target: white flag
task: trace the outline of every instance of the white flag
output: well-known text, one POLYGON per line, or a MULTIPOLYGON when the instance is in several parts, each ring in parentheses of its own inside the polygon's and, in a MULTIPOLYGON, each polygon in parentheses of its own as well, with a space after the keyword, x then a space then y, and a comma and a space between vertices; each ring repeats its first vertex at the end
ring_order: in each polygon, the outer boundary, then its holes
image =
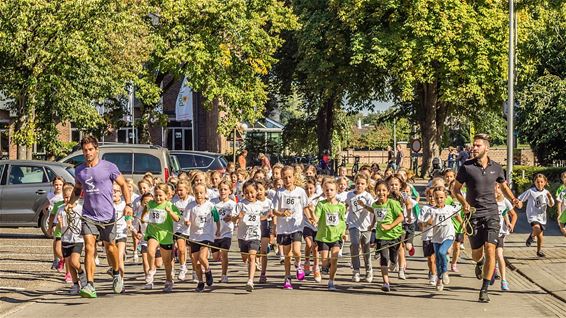
POLYGON ((192 89, 188 86, 188 82, 186 76, 182 82, 180 90, 177 98, 176 107, 176 121, 184 121, 193 120, 193 98, 192 89))

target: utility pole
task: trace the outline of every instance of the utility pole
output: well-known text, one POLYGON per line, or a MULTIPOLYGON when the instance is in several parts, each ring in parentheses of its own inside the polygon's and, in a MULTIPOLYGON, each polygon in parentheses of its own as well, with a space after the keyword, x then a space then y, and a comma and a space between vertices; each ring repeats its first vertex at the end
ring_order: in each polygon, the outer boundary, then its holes
POLYGON ((508 68, 508 104, 507 127, 507 180, 512 185, 513 158, 514 140, 514 68, 514 39, 515 35, 514 28, 514 0, 509 0, 509 45, 508 68))

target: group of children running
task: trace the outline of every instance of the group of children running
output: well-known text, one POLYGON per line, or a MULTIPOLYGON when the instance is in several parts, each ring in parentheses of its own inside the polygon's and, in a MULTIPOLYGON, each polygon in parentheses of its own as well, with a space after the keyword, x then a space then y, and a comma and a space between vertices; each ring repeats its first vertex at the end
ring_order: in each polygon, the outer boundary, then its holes
MULTIPOLYGON (((119 185, 113 187, 116 238, 120 274, 123 278, 127 239, 132 237, 134 262, 142 261, 145 278, 144 289, 154 289, 154 278, 158 268, 165 267, 164 292, 173 291, 175 276, 178 281, 192 280, 197 283, 196 291, 201 292, 214 282, 209 260, 221 261, 221 283, 228 283, 228 253, 232 251, 232 238, 236 235, 239 251, 247 268, 248 278, 245 288, 251 293, 254 289, 256 270, 260 271, 258 283, 263 284, 268 282, 268 252, 278 252, 285 271, 283 289, 293 289, 292 276, 300 281, 311 275, 318 284, 322 281, 322 274, 328 275, 328 290, 335 290, 335 276, 345 241, 349 240, 353 283, 362 280, 361 259, 364 263, 364 280, 370 284, 374 278, 372 259, 379 259, 383 292, 391 291, 389 272, 396 272, 401 280, 407 279, 407 257, 415 254, 413 239, 417 230, 421 231, 423 254, 427 258, 429 282, 440 292, 450 280, 448 272, 459 272, 457 265, 466 233, 466 221, 459 202, 452 199, 451 190, 456 173, 448 168, 442 176, 433 178, 424 192, 427 203, 419 206, 420 195, 407 180, 407 173, 403 170, 385 175, 364 166, 352 180, 346 177, 344 169, 340 169, 339 177, 318 176, 315 166, 284 166, 277 164, 269 171, 254 168, 251 172, 241 169, 223 174, 219 171, 182 173, 165 183, 148 173, 136 184, 128 179, 133 198, 134 216, 123 216, 125 205, 119 185), (180 269, 175 275, 174 266, 177 261, 180 269), (192 270, 186 266, 189 258, 192 270)), ((79 287, 87 282, 80 260, 83 244, 81 233, 81 207, 78 203, 71 211, 64 208, 72 194, 73 184, 66 184, 62 178, 55 178, 49 198, 51 205, 50 229, 54 237, 54 261, 51 268, 66 272, 65 279, 73 285, 69 293, 78 295, 79 287)), ((555 205, 553 197, 546 189, 547 179, 539 173, 534 177, 534 186, 518 197, 527 203, 526 213, 533 230, 527 241, 528 246, 536 240, 538 256, 543 257, 542 245, 546 219, 546 207, 555 205)), ((504 239, 514 228, 518 216, 512 205, 495 186, 501 222, 500 238, 497 246, 498 274, 501 278, 501 290, 509 290, 503 256, 504 239)), ((556 194, 561 231, 566 235, 566 206, 566 186, 562 186, 556 194)), ((566 184, 566 173, 562 173, 562 181, 566 184)))

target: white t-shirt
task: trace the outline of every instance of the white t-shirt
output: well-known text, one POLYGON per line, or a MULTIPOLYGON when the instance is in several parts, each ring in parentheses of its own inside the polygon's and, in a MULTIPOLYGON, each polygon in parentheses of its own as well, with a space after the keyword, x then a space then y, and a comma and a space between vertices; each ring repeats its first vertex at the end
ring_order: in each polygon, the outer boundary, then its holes
MULTIPOLYGON (((53 192, 49 192, 47 195, 47 198, 49 201, 48 211, 53 214, 57 214, 58 211, 52 211, 55 203, 60 202, 58 201, 63 201, 63 197, 62 194, 57 194, 56 196, 53 192)), ((54 225, 58 223, 57 217, 55 217, 53 221, 53 223, 54 225)))
POLYGON ((238 227, 238 239, 247 241, 252 240, 261 240, 261 206, 257 202, 250 202, 246 200, 242 200, 242 201, 238 203, 236 209, 238 214, 243 213, 243 218, 239 220, 238 227))
POLYGON ((229 199, 228 201, 224 202, 221 201, 219 197, 210 201, 214 204, 219 214, 220 221, 220 235, 216 236, 216 239, 227 238, 231 238, 234 228, 234 222, 225 222, 223 218, 229 215, 233 217, 237 215, 236 206, 236 202, 229 199))
POLYGON ((292 211, 292 215, 288 217, 277 217, 277 234, 289 234, 303 230, 303 220, 304 208, 307 204, 307 195, 303 188, 299 187, 295 187, 291 192, 286 189, 280 189, 276 194, 273 201, 274 209, 278 211, 290 210, 292 211))
POLYGON ((444 208, 438 208, 434 207, 430 209, 429 213, 433 221, 433 234, 431 239, 433 243, 441 243, 445 240, 449 239, 454 240, 455 238, 455 231, 453 223, 451 219, 452 215, 456 212, 453 206, 446 205, 444 208))
POLYGON ((61 239, 62 243, 84 243, 82 234, 81 236, 82 221, 80 217, 82 214, 82 206, 78 201, 73 209, 73 213, 68 215, 65 211, 65 205, 60 206, 57 212, 56 217, 57 218, 61 217, 62 221, 60 225, 62 235, 61 239), (69 224, 72 224, 72 228, 69 228, 69 224))
POLYGON ((499 201, 497 202, 498 206, 498 210, 500 218, 500 227, 499 236, 505 236, 510 234, 509 230, 505 221, 504 217, 509 211, 513 209, 512 203, 507 199, 505 197, 503 201, 499 201))
POLYGON ((210 200, 217 198, 219 198, 219 194, 218 189, 208 189, 207 187, 207 198, 210 200))
POLYGON ((562 204, 562 211, 558 211, 560 215, 560 212, 562 212, 566 211, 566 190, 559 193, 556 199, 557 202, 561 202, 562 204))
POLYGON ((342 192, 336 195, 336 198, 338 202, 345 203, 347 198, 348 192, 349 191, 345 191, 343 192, 342 192))
MULTIPOLYGON (((262 216, 266 216, 269 212, 269 211, 273 210, 273 204, 272 200, 266 197, 263 201, 257 200, 256 199, 256 204, 258 204, 260 208, 262 216)), ((268 218, 267 221, 271 221, 271 218, 268 218)))
POLYGON ((429 205, 425 205, 421 208, 421 212, 418 218, 418 222, 425 223, 422 232, 422 240, 425 241, 431 241, 433 236, 433 233, 432 226, 428 226, 426 223, 430 220, 431 216, 431 211, 433 207, 429 205))
POLYGON ((521 194, 518 199, 522 201, 527 201, 526 211, 527 219, 529 223, 534 222, 538 222, 543 225, 546 225, 547 219, 546 210, 549 202, 547 196, 549 192, 548 190, 544 189, 541 191, 537 190, 534 186, 521 194))
POLYGON ((269 200, 273 200, 277 191, 274 189, 269 189, 268 191, 267 189, 266 196, 269 200))
MULTIPOLYGON (((323 199, 323 196, 315 193, 314 195, 309 198, 307 198, 307 206, 312 206, 313 210, 313 214, 316 206, 319 201, 323 199)), ((307 227, 314 231, 317 231, 317 226, 316 226, 309 222, 305 215, 304 214, 303 224, 303 228, 307 227)))
POLYGON ((417 204, 418 204, 415 200, 411 198, 410 194, 409 194, 405 192, 400 193, 402 194, 403 199, 400 203, 403 208, 403 213, 404 217, 403 224, 413 224, 416 219, 416 215, 414 209, 415 208, 408 209, 408 208, 405 203, 405 200, 409 200, 411 203, 413 207, 417 204), (409 218, 410 216, 410 222, 408 222, 409 218))
MULTIPOLYGON (((184 215, 184 211, 185 211, 189 203, 194 201, 194 197, 190 195, 184 200, 182 200, 177 196, 175 196, 172 203, 177 207, 181 215, 184 215)), ((185 220, 182 218, 180 218, 179 221, 175 222, 174 227, 174 233, 178 233, 184 235, 189 235, 190 233, 189 231, 189 227, 185 225, 185 220)))
POLYGON ((116 224, 115 223, 116 231, 116 239, 120 239, 127 238, 128 234, 127 223, 123 214, 126 205, 125 204, 125 200, 124 202, 123 200, 118 203, 114 203, 115 214, 115 218, 116 224))
POLYGON ((215 208, 214 204, 207 200, 203 204, 199 205, 194 201, 189 203, 183 215, 184 220, 189 220, 191 223, 189 231, 189 234, 192 240, 199 242, 206 241, 213 242, 215 237, 216 229, 216 225, 213 218, 212 212, 215 208))
POLYGON ((374 200, 371 194, 366 191, 356 195, 355 190, 347 193, 346 200, 345 202, 348 208, 347 211, 347 217, 346 222, 349 228, 356 228, 362 231, 369 231, 372 223, 372 218, 374 214, 369 212, 362 206, 358 204, 358 200, 362 200, 365 205, 369 207, 373 204, 374 200))

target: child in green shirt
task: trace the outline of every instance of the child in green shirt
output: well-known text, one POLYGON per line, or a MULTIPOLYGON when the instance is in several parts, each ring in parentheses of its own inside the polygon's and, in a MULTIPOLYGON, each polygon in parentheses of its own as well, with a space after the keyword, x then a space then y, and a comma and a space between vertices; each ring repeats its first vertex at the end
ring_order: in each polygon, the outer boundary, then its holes
POLYGON ((346 224, 346 208, 344 204, 339 202, 336 197, 337 191, 337 182, 333 179, 326 179, 323 185, 325 200, 322 200, 317 203, 314 214, 314 220, 317 225, 318 229, 316 236, 317 245, 322 258, 323 267, 328 265, 330 252, 330 268, 328 286, 328 290, 332 291, 336 290, 334 280, 337 269, 338 256, 342 242, 345 238, 346 224))

